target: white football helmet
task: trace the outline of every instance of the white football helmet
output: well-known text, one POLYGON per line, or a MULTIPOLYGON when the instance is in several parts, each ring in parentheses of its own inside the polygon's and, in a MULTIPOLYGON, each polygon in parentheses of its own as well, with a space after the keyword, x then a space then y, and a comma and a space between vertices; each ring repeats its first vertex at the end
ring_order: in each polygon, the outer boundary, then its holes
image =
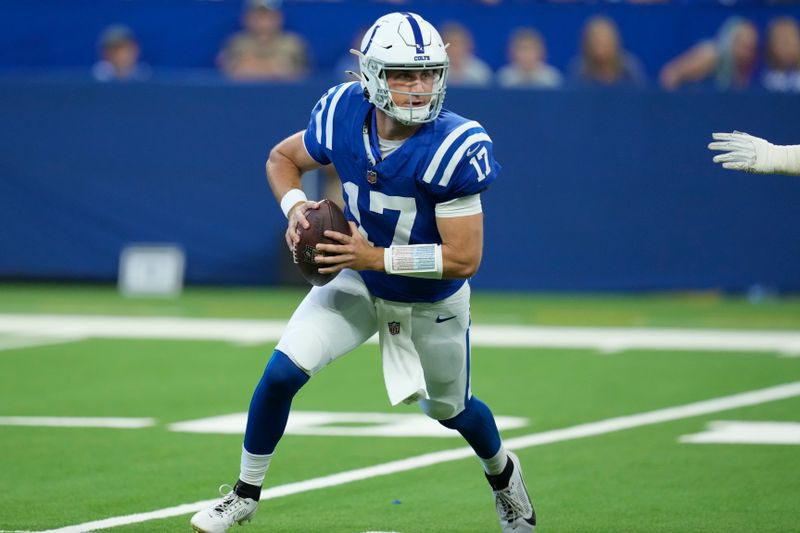
POLYGON ((351 50, 359 59, 360 73, 359 78, 370 102, 389 116, 406 125, 419 124, 435 120, 441 110, 445 94, 447 73, 449 62, 445 45, 437 30, 428 22, 417 14, 396 12, 380 17, 367 32, 362 41, 360 50, 351 50), (387 70, 420 70, 429 72, 432 76, 433 86, 430 93, 422 93, 393 90, 394 94, 405 95, 410 99, 416 96, 430 96, 430 100, 426 105, 412 106, 398 106, 393 100, 387 81, 387 70))

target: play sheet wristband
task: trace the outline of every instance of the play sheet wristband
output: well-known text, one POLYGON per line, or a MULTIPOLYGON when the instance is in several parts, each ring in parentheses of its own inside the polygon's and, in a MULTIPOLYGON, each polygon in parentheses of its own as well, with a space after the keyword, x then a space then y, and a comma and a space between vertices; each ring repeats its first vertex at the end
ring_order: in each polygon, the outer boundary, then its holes
POLYGON ((389 274, 423 278, 442 279, 443 270, 442 249, 440 244, 418 244, 414 245, 392 245, 384 250, 384 263, 385 271, 389 274))

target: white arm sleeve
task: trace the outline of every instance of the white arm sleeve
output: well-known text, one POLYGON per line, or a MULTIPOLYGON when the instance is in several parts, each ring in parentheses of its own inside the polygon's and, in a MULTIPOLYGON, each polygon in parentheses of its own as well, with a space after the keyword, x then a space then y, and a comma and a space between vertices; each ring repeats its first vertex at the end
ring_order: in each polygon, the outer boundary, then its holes
POLYGON ((458 198, 442 203, 436 204, 435 209, 435 216, 438 218, 448 218, 465 216, 477 214, 482 212, 482 207, 480 199, 480 194, 475 194, 458 198))

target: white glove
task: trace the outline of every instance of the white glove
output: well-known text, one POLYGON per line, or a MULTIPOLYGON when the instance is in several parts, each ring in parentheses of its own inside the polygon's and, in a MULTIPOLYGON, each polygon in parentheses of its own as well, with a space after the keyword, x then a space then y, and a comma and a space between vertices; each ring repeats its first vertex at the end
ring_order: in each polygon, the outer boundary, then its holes
POLYGON ((741 132, 735 131, 731 133, 713 133, 712 138, 719 142, 713 142, 708 145, 709 150, 728 152, 714 156, 713 161, 721 164, 725 169, 741 170, 760 173, 774 173, 773 169, 768 167, 768 153, 771 143, 763 139, 741 132))
POLYGON ((800 146, 777 146, 763 139, 741 132, 735 131, 731 133, 713 133, 712 138, 719 142, 713 142, 708 145, 709 150, 721 151, 725 153, 714 156, 713 161, 717 163, 722 163, 723 168, 766 174, 778 173, 791 174, 800 174, 800 146))

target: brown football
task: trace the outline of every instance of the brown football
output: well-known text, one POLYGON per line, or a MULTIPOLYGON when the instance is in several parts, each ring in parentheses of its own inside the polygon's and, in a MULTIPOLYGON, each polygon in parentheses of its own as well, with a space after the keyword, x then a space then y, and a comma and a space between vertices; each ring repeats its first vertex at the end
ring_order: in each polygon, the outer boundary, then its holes
POLYGON ((310 224, 309 229, 299 228, 300 239, 294 250, 294 260, 305 279, 313 285, 320 286, 328 284, 337 274, 319 274, 318 269, 318 264, 313 261, 317 255, 326 255, 315 248, 318 243, 337 244, 337 242, 324 236, 325 230, 333 230, 344 234, 351 235, 350 228, 343 212, 334 202, 324 198, 320 203, 319 208, 310 210, 306 214, 306 218, 310 224))

